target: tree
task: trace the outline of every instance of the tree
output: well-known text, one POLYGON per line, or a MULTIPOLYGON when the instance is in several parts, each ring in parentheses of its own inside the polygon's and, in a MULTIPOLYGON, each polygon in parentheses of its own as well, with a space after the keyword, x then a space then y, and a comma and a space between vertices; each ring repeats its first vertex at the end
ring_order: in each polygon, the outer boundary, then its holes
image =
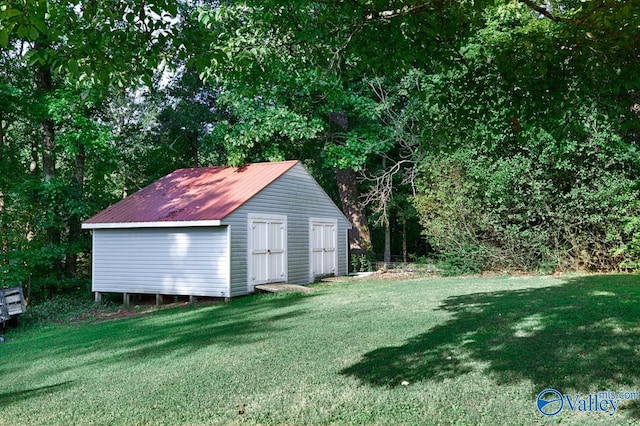
POLYGON ((220 131, 226 139, 231 162, 241 163, 248 160, 281 158, 306 154, 308 164, 334 168, 338 189, 344 212, 354 225, 351 247, 355 252, 367 253, 371 248, 370 233, 358 186, 356 172, 365 166, 369 154, 385 148, 386 141, 380 139, 375 129, 379 127, 375 105, 368 90, 359 81, 363 68, 355 62, 348 63, 355 58, 347 49, 350 35, 355 35, 360 30, 351 27, 353 16, 363 11, 345 6, 336 15, 330 5, 312 2, 286 7, 268 3, 226 4, 202 9, 198 16, 210 40, 205 49, 194 61, 203 77, 222 85, 221 100, 233 117, 220 131))
MULTIPOLYGON (((632 110, 637 98, 637 83, 633 77, 639 64, 627 54, 637 49, 626 37, 629 24, 622 24, 617 13, 628 14, 631 21, 638 22, 638 11, 631 12, 627 3, 618 2, 619 7, 604 9, 584 5, 549 17, 522 5, 509 3, 485 9, 485 27, 461 46, 463 65, 444 74, 422 73, 420 81, 423 110, 421 121, 438 124, 423 131, 422 140, 429 141, 428 158, 423 163, 422 193, 417 204, 423 224, 432 242, 439 247, 453 269, 474 270, 489 268, 611 270, 622 260, 611 255, 614 248, 627 238, 622 228, 626 216, 635 214, 638 121, 632 110), (599 20, 624 26, 622 38, 610 32, 608 45, 593 35, 599 20)), ((600 37, 608 33, 601 28, 600 37)))
MULTIPOLYGON (((108 6, 94 2, 53 2, 30 0, 25 2, 5 1, 0 4, 0 45, 5 62, 33 76, 33 89, 23 81, 19 87, 35 101, 21 110, 27 127, 37 120, 40 143, 36 143, 31 131, 11 139, 11 150, 18 159, 27 152, 30 158, 29 177, 18 174, 11 177, 18 182, 9 182, 6 187, 13 188, 10 208, 5 204, 4 209, 16 214, 20 209, 34 212, 14 224, 3 220, 3 226, 12 226, 16 239, 8 239, 6 254, 14 259, 3 261, 19 269, 28 268, 48 283, 41 285, 51 290, 60 285, 64 276, 76 277, 77 255, 83 246, 79 223, 88 213, 84 198, 87 169, 93 167, 87 156, 96 155, 108 138, 99 123, 99 113, 104 99, 109 96, 113 87, 123 87, 149 80, 158 69, 171 29, 171 16, 176 15, 176 7, 170 2, 141 3, 123 0, 110 2, 108 6), (20 142, 26 142, 29 148, 19 146, 20 142), (28 228, 21 230, 20 224, 28 228)), ((19 273, 13 275, 24 282, 19 273)))
MULTIPOLYGON (((268 2, 218 6, 212 11, 202 10, 198 18, 212 33, 210 62, 200 60, 199 68, 204 76, 222 81, 227 92, 255 107, 243 116, 254 117, 258 111, 279 111, 283 121, 252 122, 244 140, 251 147, 260 139, 259 152, 273 152, 279 129, 285 129, 287 122, 316 119, 323 129, 314 133, 330 137, 321 139, 326 158, 345 169, 376 170, 374 157, 385 156, 390 172, 402 159, 396 140, 389 144, 389 123, 383 123, 384 104, 365 89, 366 81, 384 76, 388 87, 409 79, 417 80, 416 93, 406 94, 407 103, 399 108, 415 118, 411 139, 417 141, 411 152, 413 165, 423 163, 421 159, 459 151, 482 159, 488 155, 488 163, 477 162, 473 167, 491 170, 507 159, 522 157, 523 150, 532 154, 529 164, 550 164, 572 152, 583 157, 585 147, 593 148, 623 132, 633 144, 637 134, 637 117, 633 111, 637 96, 637 51, 638 5, 628 1, 580 2, 545 2, 544 6, 526 0, 493 2, 311 2, 284 7, 268 2), (622 117, 620 124, 609 117, 622 117)), ((386 182, 375 191, 383 225, 388 227, 391 181, 384 171, 369 175, 373 182, 386 182)), ((563 188, 561 198, 576 192, 581 181, 574 179, 586 160, 569 161, 571 173, 559 173, 553 181, 563 188)), ((483 207, 500 217, 502 213, 513 216, 518 197, 532 197, 527 193, 511 194, 507 205, 501 202, 483 207)), ((579 247, 570 241, 579 230, 563 235, 555 249, 573 244, 572 253, 579 247)), ((634 162, 620 157, 634 145, 621 144, 618 167, 626 167, 634 162)), ((516 229, 507 223, 507 229, 530 232, 532 224, 523 222, 516 229)), ((472 180, 469 192, 488 182, 472 180)), ((535 189, 538 177, 532 177, 526 184, 535 189)), ((621 195, 631 196, 622 182, 621 195)), ((359 204, 360 199, 351 195, 351 205, 359 204)), ((568 223, 559 221, 553 226, 559 229, 568 223)), ((588 206, 583 214, 589 214, 594 205, 588 206)), ((474 198, 467 191, 462 199, 474 198)), ((319 138, 309 133, 311 143, 319 138)), ((407 175, 415 176, 415 167, 407 175)))
POLYGON ((189 2, 114 0, 108 2, 0 1, 0 64, 4 70, 0 84, 0 261, 5 282, 37 281, 41 288, 55 289, 68 279, 86 274, 87 237, 79 231, 80 220, 176 167, 300 158, 342 207, 355 226, 352 243, 355 252, 383 251, 386 262, 394 251, 406 254, 418 216, 433 247, 455 266, 537 268, 543 265, 600 269, 637 264, 637 150, 640 118, 639 45, 640 4, 626 0, 603 0, 599 2, 510 0, 301 1, 291 5, 275 1, 222 2, 211 0, 189 2))

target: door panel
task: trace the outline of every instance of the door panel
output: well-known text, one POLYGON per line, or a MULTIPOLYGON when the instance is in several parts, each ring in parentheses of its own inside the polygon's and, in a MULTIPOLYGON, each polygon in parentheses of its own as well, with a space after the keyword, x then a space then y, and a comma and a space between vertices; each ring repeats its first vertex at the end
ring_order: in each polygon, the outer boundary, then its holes
POLYGON ((319 275, 321 275, 323 266, 322 256, 323 258, 322 235, 323 227, 321 223, 313 223, 312 221, 311 226, 310 238, 311 260, 311 265, 312 277, 319 275))
POLYGON ((323 227, 323 272, 326 274, 336 274, 336 224, 325 224, 323 227))
POLYGON ((310 226, 310 252, 311 274, 311 281, 316 277, 337 274, 337 234, 336 236, 337 221, 329 219, 311 219, 310 226))
POLYGON ((249 236, 248 240, 249 248, 249 263, 248 267, 249 283, 249 290, 252 291, 255 285, 273 282, 282 282, 287 280, 287 268, 286 237, 287 233, 286 226, 286 216, 259 216, 249 215, 249 236))
POLYGON ((269 223, 268 240, 268 253, 269 265, 268 278, 269 282, 280 281, 284 281, 285 273, 285 246, 284 242, 286 237, 284 233, 285 227, 283 221, 272 221, 269 223))
POLYGON ((249 240, 251 244, 249 254, 252 267, 249 275, 251 282, 260 283, 267 282, 268 278, 267 257, 267 235, 268 223, 265 221, 255 220, 249 223, 249 240))

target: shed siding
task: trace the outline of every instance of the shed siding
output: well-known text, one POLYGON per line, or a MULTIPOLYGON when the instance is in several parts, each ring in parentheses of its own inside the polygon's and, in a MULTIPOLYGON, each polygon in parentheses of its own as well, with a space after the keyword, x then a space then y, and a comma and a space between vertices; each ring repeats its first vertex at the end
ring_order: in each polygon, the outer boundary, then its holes
POLYGON ((337 266, 337 275, 347 274, 347 229, 351 226, 341 212, 320 186, 308 173, 299 163, 224 219, 221 223, 230 225, 232 230, 231 239, 231 256, 233 264, 231 271, 231 297, 248 293, 247 236, 248 214, 275 214, 287 216, 288 283, 305 284, 310 283, 310 263, 309 218, 313 217, 337 220, 338 259, 337 266))
POLYGON ((104 292, 229 297, 229 273, 230 269, 227 226, 213 228, 118 229, 97 229, 93 231, 93 291, 104 292))

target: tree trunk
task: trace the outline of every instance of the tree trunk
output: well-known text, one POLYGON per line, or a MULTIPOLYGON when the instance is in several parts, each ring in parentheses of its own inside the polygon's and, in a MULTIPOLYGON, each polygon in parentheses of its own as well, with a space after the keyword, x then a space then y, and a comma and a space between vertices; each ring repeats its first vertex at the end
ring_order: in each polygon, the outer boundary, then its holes
POLYGON ((43 178, 45 182, 47 182, 56 177, 55 160, 55 155, 54 122, 49 118, 43 118, 41 122, 42 140, 42 164, 43 178))
POLYGON ((76 187, 78 195, 82 196, 83 192, 83 188, 85 172, 86 154, 85 147, 83 143, 78 143, 77 150, 78 150, 75 157, 74 178, 74 183, 76 187))
MULTIPOLYGON (((351 254, 357 256, 367 256, 372 247, 369 227, 367 217, 360 201, 360 193, 358 189, 356 175, 352 169, 342 169, 336 168, 336 179, 342 206, 342 210, 345 215, 350 221, 353 227, 350 233, 350 244, 351 254)), ((329 121, 331 125, 345 133, 349 131, 349 120, 345 112, 330 112, 329 121)), ((340 140, 345 136, 340 133, 337 137, 333 136, 332 138, 340 140)))
MULTIPOLYGON (((45 112, 40 121, 42 156, 42 175, 45 183, 50 181, 56 177, 55 133, 55 124, 52 118, 45 112)), ((36 69, 35 82, 40 95, 44 97, 53 90, 53 81, 50 67, 46 66, 40 66, 36 69)), ((61 230, 54 225, 48 225, 45 230, 46 243, 52 248, 56 248, 60 246, 61 242, 61 230)), ((56 272, 62 272, 63 265, 61 257, 53 261, 53 270, 56 272)), ((36 42, 35 49, 41 49, 45 47, 36 42)), ((55 208, 57 206, 43 206, 47 209, 55 208)), ((53 291, 52 287, 49 291, 53 291)))
POLYGON ((39 173, 39 145, 38 138, 34 131, 32 135, 30 146, 30 159, 29 172, 31 177, 36 178, 39 173))
POLYGON ((4 217, 5 207, 5 198, 4 193, 0 190, 0 254, 1 252, 0 261, 0 265, 4 267, 8 264, 6 257, 8 250, 8 243, 7 239, 8 231, 8 227, 6 221, 4 217))
POLYGON ((366 215, 359 200, 359 193, 357 189, 357 184, 355 172, 350 169, 344 170, 340 169, 336 169, 336 178, 343 211, 345 215, 350 221, 353 227, 350 233, 350 248, 353 255, 367 255, 371 248, 371 238, 366 215))
MULTIPOLYGON (((382 187, 381 190, 380 199, 382 210, 382 220, 384 227, 384 256, 383 260, 386 268, 391 261, 391 240, 389 206, 389 200, 386 196, 387 193, 386 188, 382 187)), ((382 167, 386 172, 387 166, 387 159, 383 155, 382 160, 382 167)), ((389 193, 391 193, 391 188, 389 188, 389 193)), ((389 185, 391 184, 392 180, 390 180, 389 185)))
MULTIPOLYGON (((55 147, 55 126, 53 120, 47 116, 41 117, 42 154, 42 168, 44 181, 47 182, 54 178, 56 174, 55 147)), ((36 86, 43 94, 51 91, 53 87, 51 71, 48 67, 42 66, 37 69, 36 74, 36 86)))
POLYGON ((403 263, 407 264, 407 241, 406 224, 406 220, 403 221, 402 240, 402 247, 403 259, 403 263))
MULTIPOLYGON (((4 219, 5 203, 5 199, 4 194, 0 189, 0 251, 2 254, 1 258, 2 260, 2 266, 6 265, 6 254, 8 250, 8 243, 6 238, 8 231, 6 222, 4 219)), ((3 118, 4 118, 3 111, 0 111, 0 150, 4 150, 5 146, 5 136, 3 118)))
POLYGON ((0 111, 0 147, 4 148, 5 142, 5 135, 3 119, 4 118, 3 111, 0 111))
POLYGON ((190 142, 192 154, 193 163, 193 167, 196 168, 200 167, 199 156, 199 146, 198 137, 196 133, 190 135, 190 142))
MULTIPOLYGON (((0 259, 2 259, 2 266, 6 265, 6 254, 8 250, 8 243, 6 237, 8 233, 8 229, 7 224, 4 218, 5 206, 5 198, 4 194, 0 188, 0 251, 2 255, 0 259)), ((0 111, 0 153, 5 149, 5 135, 3 119, 4 119, 4 115, 3 111, 0 111)))
POLYGON ((384 261, 386 267, 389 263, 391 263, 391 239, 390 222, 391 221, 387 220, 384 226, 385 230, 384 247, 384 261))
MULTIPOLYGON (((79 241, 81 236, 81 217, 77 214, 71 214, 68 223, 69 233, 68 235, 70 250, 66 255, 65 264, 68 276, 76 278, 77 273, 77 249, 74 248, 79 241)), ((77 203, 80 204, 82 200, 85 169, 86 155, 84 144, 78 143, 78 151, 75 157, 74 178, 74 189, 73 193, 77 203)))

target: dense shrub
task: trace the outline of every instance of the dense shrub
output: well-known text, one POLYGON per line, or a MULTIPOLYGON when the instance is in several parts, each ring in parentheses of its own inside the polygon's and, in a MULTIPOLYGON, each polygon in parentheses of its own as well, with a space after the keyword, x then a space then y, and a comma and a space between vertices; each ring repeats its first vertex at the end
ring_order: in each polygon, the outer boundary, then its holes
POLYGON ((496 149, 482 145, 429 156, 423 161, 421 191, 415 201, 427 238, 436 249, 444 267, 453 272, 477 272, 481 270, 524 270, 549 271, 555 269, 566 270, 603 271, 640 268, 640 222, 637 218, 637 201, 640 195, 640 157, 634 146, 625 143, 615 134, 585 121, 585 128, 571 139, 558 140, 538 128, 524 129, 514 150, 496 149))
POLYGON ((637 215, 626 219, 623 230, 626 237, 624 242, 614 253, 614 255, 618 256, 622 259, 619 265, 620 269, 631 271, 640 271, 640 216, 637 215))
POLYGON ((71 294, 57 294, 48 299, 36 303, 28 306, 27 311, 20 317, 21 328, 25 328, 45 326, 51 323, 73 321, 90 318, 94 315, 96 309, 107 310, 113 310, 117 305, 108 301, 103 301, 97 306, 91 294, 85 291, 79 291, 71 294))

